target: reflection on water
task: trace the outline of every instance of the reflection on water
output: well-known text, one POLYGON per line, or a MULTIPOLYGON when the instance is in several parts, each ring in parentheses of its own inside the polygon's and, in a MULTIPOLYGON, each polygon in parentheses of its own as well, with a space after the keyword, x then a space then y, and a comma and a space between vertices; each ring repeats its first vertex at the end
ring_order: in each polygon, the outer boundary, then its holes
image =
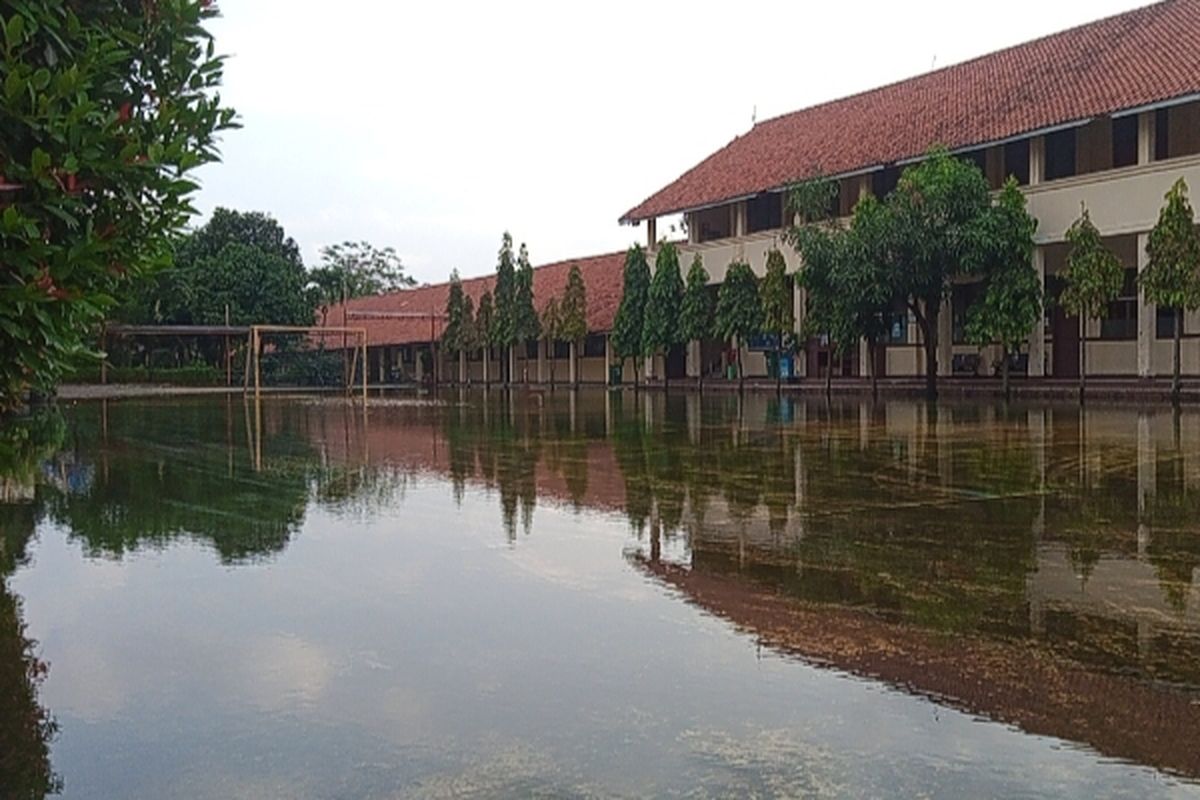
POLYGON ((0 702, 0 745, 0 780, 42 797, 61 775, 67 796, 239 795, 676 794, 1064 794, 1189 792, 1196 786, 1164 778, 1200 779, 1200 413, 1104 408, 827 403, 760 397, 584 393, 494 393, 374 398, 367 409, 339 399, 273 399, 256 408, 239 398, 82 404, 66 410, 66 424, 5 464, 0 610, 0 702))

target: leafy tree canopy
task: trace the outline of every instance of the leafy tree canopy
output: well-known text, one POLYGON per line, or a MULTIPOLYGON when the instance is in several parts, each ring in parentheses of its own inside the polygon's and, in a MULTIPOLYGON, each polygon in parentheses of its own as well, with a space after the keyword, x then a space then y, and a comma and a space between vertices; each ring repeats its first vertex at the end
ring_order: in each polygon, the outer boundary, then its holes
POLYGON ((642 352, 646 354, 665 352, 683 340, 678 325, 680 309, 684 292, 684 286, 679 267, 678 251, 672 242, 664 242, 658 251, 655 268, 647 296, 642 333, 642 352))
POLYGON ((1116 255, 1106 248, 1099 231, 1091 220, 1089 212, 1084 206, 1081 216, 1067 231, 1066 238, 1070 246, 1062 276, 1065 285, 1059 300, 1068 313, 1087 319, 1098 317, 1104 313, 1108 304, 1119 295, 1124 283, 1124 269, 1116 255))
POLYGON ((1034 236, 1038 222, 1027 211, 1025 198, 1014 179, 1009 178, 983 226, 984 245, 989 252, 983 270, 985 288, 983 298, 969 310, 966 332, 968 341, 983 346, 997 341, 1007 354, 1018 350, 1042 314, 1042 289, 1040 277, 1033 266, 1034 236))
POLYGON ((321 265, 311 270, 311 281, 317 288, 320 306, 325 309, 345 299, 383 294, 389 291, 414 286, 417 282, 406 273, 400 258, 392 247, 378 248, 365 241, 343 243, 326 246, 321 249, 321 265))
POLYGON ((219 207, 205 225, 183 237, 176 245, 174 263, 143 282, 117 316, 128 322, 170 324, 222 324, 225 320, 225 304, 229 305, 232 324, 270 324, 309 325, 313 322, 314 297, 307 288, 311 277, 301 260, 299 248, 274 218, 261 212, 240 212, 219 207))
POLYGON ((696 253, 688 270, 684 294, 681 302, 679 326, 682 341, 697 341, 711 338, 713 331, 713 315, 714 311, 712 296, 708 288, 709 276, 703 265, 701 253, 696 253))
POLYGON ((783 335, 791 332, 794 325, 794 304, 792 279, 787 275, 785 259, 778 249, 772 248, 767 254, 765 275, 760 288, 760 294, 764 317, 763 324, 764 329, 780 335, 782 344, 783 335))
POLYGON ((759 294, 758 281, 748 263, 736 261, 729 265, 725 279, 718 292, 716 308, 716 330, 719 336, 725 339, 744 341, 761 330, 763 317, 759 294))
POLYGON ((0 249, 5 253, 5 268, 0 276, 0 410, 18 405, 26 389, 49 390, 86 348, 99 323, 140 278, 170 261, 170 242, 194 212, 189 199, 197 184, 187 176, 198 166, 217 160, 216 133, 235 126, 234 113, 223 106, 218 94, 223 64, 204 25, 217 13, 207 0, 159 3, 101 0, 85 3, 33 0, 6 4, 0 19, 0 72, 3 76, 4 135, 0 137, 0 249))
POLYGON ((1194 310, 1200 306, 1200 235, 1197 231, 1192 207, 1189 201, 1186 182, 1181 177, 1168 193, 1157 223, 1150 233, 1147 249, 1148 263, 1138 278, 1149 302, 1168 308, 1194 310))
POLYGON ((627 251, 623 274, 623 293, 614 322, 613 345, 617 353, 622 358, 642 356, 644 316, 650 282, 650 270, 643 250, 639 245, 635 245, 627 251))
POLYGON ((577 342, 583 339, 587 334, 587 296, 586 287, 579 266, 574 263, 569 270, 565 289, 560 307, 560 324, 558 335, 561 340, 577 342))
POLYGON ((526 247, 523 242, 519 250, 517 270, 515 276, 515 288, 513 310, 513 333, 515 342, 533 341, 540 337, 540 322, 534 305, 533 292, 533 270, 526 247))
POLYGON ((513 242, 510 233, 504 232, 502 239, 502 245, 498 255, 498 262, 492 299, 493 305, 490 328, 491 343, 502 346, 508 346, 517 341, 515 315, 516 293, 516 277, 513 252, 513 242))

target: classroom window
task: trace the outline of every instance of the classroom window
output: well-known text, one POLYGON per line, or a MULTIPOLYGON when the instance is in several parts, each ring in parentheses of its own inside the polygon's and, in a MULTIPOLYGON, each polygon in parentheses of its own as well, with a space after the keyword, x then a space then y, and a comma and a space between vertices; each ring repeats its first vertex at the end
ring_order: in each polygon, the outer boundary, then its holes
POLYGON ((1100 338, 1104 340, 1131 340, 1137 338, 1138 315, 1138 293, 1136 283, 1136 269, 1125 269, 1124 285, 1118 298, 1109 304, 1107 314, 1101 321, 1100 338))

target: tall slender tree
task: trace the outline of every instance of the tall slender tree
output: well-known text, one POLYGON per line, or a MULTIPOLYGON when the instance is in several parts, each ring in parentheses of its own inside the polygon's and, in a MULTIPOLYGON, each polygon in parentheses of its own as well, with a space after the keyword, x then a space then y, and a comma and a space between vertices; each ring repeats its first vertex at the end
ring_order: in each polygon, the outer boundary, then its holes
POLYGON ((984 226, 988 255, 983 272, 985 289, 982 299, 969 309, 966 330, 967 340, 979 346, 998 343, 1002 349, 1001 372, 1003 394, 1007 399, 1010 395, 1009 365, 1012 358, 1020 349, 1043 312, 1041 280, 1033 265, 1034 239, 1038 221, 1027 212, 1025 198, 1014 179, 1010 177, 1002 190, 984 226))
POLYGON ((763 317, 759 294, 758 281, 749 265, 741 261, 734 261, 728 266, 724 282, 720 286, 716 307, 716 329, 719 336, 733 343, 736 349, 736 355, 739 389, 744 388, 744 369, 742 352, 750 336, 759 332, 762 325, 763 317))
POLYGON ((1065 283, 1059 302, 1067 312, 1079 316, 1080 336, 1079 394, 1081 403, 1084 398, 1087 368, 1087 322, 1104 314, 1109 303, 1118 296, 1124 283, 1124 269, 1116 255, 1106 248, 1099 231, 1092 222, 1085 205, 1080 216, 1067 231, 1066 238, 1070 246, 1062 276, 1065 283))
POLYGON ((767 254, 765 275, 760 288, 760 294, 763 311, 763 329, 776 336, 776 389, 779 394, 782 388, 782 363, 784 354, 791 344, 794 322, 794 304, 792 279, 787 273, 785 260, 782 253, 773 247, 767 254))
POLYGON ((679 314, 685 287, 679 269, 678 252, 673 243, 665 241, 660 247, 656 259, 656 265, 649 289, 642 334, 642 351, 650 358, 661 353, 664 363, 663 388, 670 386, 665 367, 671 349, 682 341, 679 326, 679 314))
POLYGON ((1181 177, 1167 194, 1156 225, 1151 231, 1147 248, 1148 263, 1139 276, 1139 284, 1150 302, 1173 310, 1173 363, 1172 400, 1178 404, 1182 390, 1181 359, 1181 342, 1184 324, 1184 312, 1200 308, 1200 235, 1197 231, 1193 210, 1188 198, 1188 187, 1181 177))
POLYGON ((534 305, 533 290, 533 270, 526 246, 523 242, 519 248, 518 263, 515 278, 514 312, 513 321, 514 344, 524 345, 530 342, 536 342, 540 337, 540 321, 534 305))
POLYGON ((490 371, 491 357, 491 350, 495 343, 494 337, 496 329, 493 297, 491 293, 485 291, 480 298, 475 320, 475 332, 476 346, 482 350, 482 373, 485 386, 490 385, 491 379, 490 371))
POLYGON ((516 341, 516 297, 517 289, 512 236, 506 231, 502 238, 502 245, 498 255, 498 262, 492 299, 493 303, 490 335, 491 343, 503 350, 504 354, 501 360, 501 378, 504 383, 511 383, 512 348, 516 341))
POLYGON ((634 358, 635 388, 639 382, 639 367, 637 361, 643 354, 643 334, 645 307, 647 302, 650 280, 650 272, 644 251, 636 244, 627 251, 623 274, 623 293, 614 322, 612 341, 618 355, 623 361, 628 358, 634 358))
MULTIPOLYGON (((713 331, 713 316, 714 312, 712 295, 708 286, 710 276, 704 268, 701 254, 697 252, 688 271, 683 299, 681 303, 679 327, 682 340, 689 343, 693 341, 699 342, 702 350, 704 340, 711 338, 713 331)), ((697 387, 703 389, 703 363, 697 365, 697 387)))
POLYGON ((561 339, 569 342, 572 367, 573 382, 578 385, 578 347, 588 334, 587 313, 587 291, 581 272, 577 264, 572 264, 568 272, 567 282, 559 309, 560 313, 559 321, 560 325, 559 334, 561 339))
MULTIPOLYGON (((473 300, 469 295, 464 295, 462 306, 462 325, 458 337, 458 342, 466 358, 471 353, 475 352, 479 345, 478 340, 479 333, 476 325, 473 300)), ((468 362, 465 366, 467 384, 471 384, 470 367, 468 362)))
POLYGON ((451 274, 448 291, 446 309, 446 323, 442 336, 442 342, 447 351, 457 357, 459 362, 459 380, 462 381, 465 371, 465 362, 466 352, 463 339, 464 329, 464 306, 465 296, 458 270, 454 269, 451 274))

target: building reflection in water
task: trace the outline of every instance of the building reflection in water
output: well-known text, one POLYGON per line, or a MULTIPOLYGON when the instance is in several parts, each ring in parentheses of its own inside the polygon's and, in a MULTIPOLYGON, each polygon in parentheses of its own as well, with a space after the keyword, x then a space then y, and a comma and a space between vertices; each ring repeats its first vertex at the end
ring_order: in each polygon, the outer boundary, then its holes
MULTIPOLYGON (((1119 408, 940 406, 906 402, 836 403, 758 396, 584 392, 522 393, 448 392, 431 401, 376 396, 366 407, 339 399, 270 399, 257 406, 240 399, 82 405, 70 411, 70 435, 56 459, 41 459, 41 480, 5 489, 29 520, 22 540, 5 518, 5 554, 19 551, 42 515, 59 523, 91 555, 110 558, 184 537, 207 544, 228 564, 272 558, 298 534, 311 504, 367 514, 399 504, 413 480, 445 480, 460 503, 468 491, 491 492, 497 499, 499 529, 513 546, 534 533, 537 508, 551 503, 584 514, 624 515, 637 539, 625 554, 632 566, 682 599, 783 653, 874 680, 1037 733, 1086 744, 1107 755, 1200 778, 1200 702, 1200 415, 1119 408)), ((5 593, 3 669, 27 678, 29 702, 24 718, 41 720, 42 764, 52 722, 36 705, 37 665, 21 633, 18 600, 5 593)), ((33 729, 0 723, 5 738, 33 729)))

